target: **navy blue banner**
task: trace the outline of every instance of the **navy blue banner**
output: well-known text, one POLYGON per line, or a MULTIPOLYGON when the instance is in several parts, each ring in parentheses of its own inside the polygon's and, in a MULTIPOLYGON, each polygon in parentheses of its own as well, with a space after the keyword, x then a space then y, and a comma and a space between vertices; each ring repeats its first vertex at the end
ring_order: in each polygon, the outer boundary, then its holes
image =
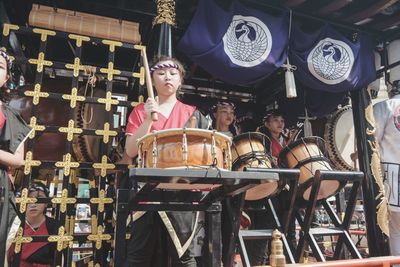
POLYGON ((343 92, 358 89, 366 86, 376 79, 374 55, 374 46, 372 38, 368 35, 364 33, 357 33, 355 41, 349 39, 345 36, 335 30, 330 25, 326 25, 314 32, 304 32, 297 26, 293 28, 290 44, 290 62, 298 67, 294 74, 296 79, 307 87, 312 89, 335 93, 343 92))
POLYGON ((214 77, 231 84, 250 84, 270 75, 286 61, 288 40, 288 13, 284 12, 278 16, 273 16, 242 5, 238 1, 234 1, 228 10, 224 10, 212 0, 200 0, 196 12, 186 32, 176 48, 184 53, 193 61, 214 77))

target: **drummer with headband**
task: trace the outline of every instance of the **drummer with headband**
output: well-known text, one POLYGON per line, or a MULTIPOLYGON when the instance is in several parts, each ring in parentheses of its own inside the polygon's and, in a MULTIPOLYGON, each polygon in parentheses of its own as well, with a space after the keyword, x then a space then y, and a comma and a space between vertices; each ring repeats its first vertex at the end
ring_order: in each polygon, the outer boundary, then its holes
POLYGON ((297 131, 296 129, 289 130, 285 128, 285 121, 283 113, 276 109, 268 111, 263 120, 263 125, 258 128, 257 131, 262 133, 266 135, 270 138, 271 142, 271 152, 275 165, 277 165, 277 159, 281 150, 291 142, 292 142, 295 135, 296 135, 297 131))
MULTIPOLYGON (((184 104, 177 99, 177 94, 182 84, 185 73, 183 66, 177 59, 166 57, 161 57, 150 69, 152 81, 156 91, 157 95, 154 99, 149 97, 146 102, 140 104, 134 108, 129 117, 126 131, 127 137, 125 147, 126 154, 132 158, 137 157, 138 151, 136 140, 153 131, 175 128, 184 128, 190 125, 199 128, 207 128, 208 120, 193 106, 184 104), (157 113, 158 121, 153 121, 151 113, 157 113)), ((148 212, 134 212, 131 230, 131 237, 127 251, 127 257, 124 266, 159 266, 156 264, 163 264, 167 260, 156 253, 161 251, 161 255, 165 257, 160 240, 167 240, 167 253, 171 256, 172 266, 196 266, 196 262, 192 255, 191 246, 195 224, 196 212, 158 212, 150 211, 148 212)))
POLYGON ((226 135, 232 138, 235 134, 235 129, 233 125, 233 121, 234 122, 236 118, 235 111, 236 108, 234 103, 226 100, 224 101, 219 101, 214 105, 212 109, 214 118, 215 118, 214 127, 217 131, 226 135))

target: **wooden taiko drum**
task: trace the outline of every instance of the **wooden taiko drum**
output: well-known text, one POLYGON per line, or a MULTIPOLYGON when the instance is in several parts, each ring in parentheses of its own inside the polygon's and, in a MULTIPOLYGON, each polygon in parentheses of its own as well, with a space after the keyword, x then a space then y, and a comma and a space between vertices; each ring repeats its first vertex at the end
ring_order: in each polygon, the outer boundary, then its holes
MULTIPOLYGON (((317 169, 318 170, 332 170, 327 158, 326 155, 325 143, 323 139, 319 137, 308 137, 302 138, 291 143, 280 152, 279 157, 279 163, 282 167, 291 168, 300 168, 300 175, 299 180, 300 188, 299 192, 305 200, 309 200, 310 196, 312 180, 317 169)), ((337 193, 342 186, 339 181, 331 180, 321 181, 320 189, 318 193, 317 200, 325 199, 337 193)))
MULTIPOLYGON (((242 171, 246 167, 255 167, 272 168, 271 151, 271 146, 270 139, 264 134, 253 132, 247 132, 239 135, 233 138, 232 151, 232 170, 237 171, 242 171)), ((275 194, 278 190, 278 182, 267 182, 265 183, 254 187, 246 191, 245 200, 258 200, 275 194)))

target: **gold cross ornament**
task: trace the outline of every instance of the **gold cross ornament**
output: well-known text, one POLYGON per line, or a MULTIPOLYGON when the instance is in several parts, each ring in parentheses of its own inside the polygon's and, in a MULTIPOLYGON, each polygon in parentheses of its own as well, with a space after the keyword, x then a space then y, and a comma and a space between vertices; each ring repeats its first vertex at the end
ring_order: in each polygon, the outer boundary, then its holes
POLYGON ((26 188, 24 188, 21 193, 21 196, 16 198, 15 201, 16 203, 20 204, 20 208, 19 209, 21 213, 23 213, 27 210, 26 209, 27 204, 32 204, 37 202, 37 198, 32 197, 28 197, 28 189, 26 188))
POLYGON ((90 203, 94 204, 98 204, 98 210, 99 212, 103 212, 104 210, 104 204, 109 204, 113 203, 113 199, 111 198, 107 198, 105 197, 105 193, 104 189, 101 189, 99 193, 99 197, 97 198, 92 198, 90 199, 90 203))
POLYGON ((67 140, 72 142, 74 134, 79 134, 83 132, 84 131, 80 128, 74 128, 74 120, 70 119, 68 123, 68 127, 61 127, 60 126, 59 131, 63 133, 67 133, 67 140))
POLYGON ((118 105, 119 103, 119 101, 115 99, 112 98, 112 94, 110 91, 106 93, 106 98, 100 98, 97 100, 99 104, 100 103, 105 104, 105 109, 106 111, 110 111, 111 109, 111 105, 118 105))
POLYGON ((51 242, 57 242, 57 251, 62 251, 64 246, 64 242, 71 242, 73 239, 74 238, 70 235, 65 235, 65 231, 64 226, 61 226, 58 231, 58 235, 53 235, 48 237, 48 241, 51 242))
POLYGON ((71 168, 75 168, 79 167, 80 164, 77 162, 73 162, 71 161, 71 157, 72 157, 70 153, 66 153, 68 154, 64 155, 64 160, 62 161, 56 162, 55 165, 57 167, 62 168, 64 169, 64 173, 67 177, 70 173, 71 168))
POLYGON ((81 47, 84 40, 85 41, 90 41, 90 38, 86 36, 83 36, 74 34, 70 34, 67 36, 71 39, 77 40, 76 41, 76 45, 77 47, 81 47))
POLYGON ((16 234, 15 238, 13 239, 13 243, 15 243, 14 253, 19 253, 21 250, 22 244, 25 243, 31 243, 33 240, 33 238, 29 236, 24 237, 23 234, 23 228, 21 227, 19 227, 16 234))
POLYGON ((41 35, 41 41, 44 42, 47 40, 47 36, 55 36, 56 34, 56 32, 54 31, 42 29, 36 28, 35 29, 34 27, 33 32, 41 35))
POLYGON ((109 62, 108 64, 108 68, 107 69, 105 68, 100 68, 100 72, 103 73, 107 73, 107 77, 108 81, 112 81, 113 79, 113 75, 116 75, 121 74, 121 71, 114 69, 114 64, 113 62, 109 62))
POLYGON ((60 204, 60 210, 63 214, 66 210, 67 204, 75 204, 77 200, 75 199, 77 198, 69 198, 68 195, 68 191, 67 189, 63 189, 61 196, 62 197, 57 197, 52 199, 51 202, 54 204, 60 204))
POLYGON ((85 101, 85 97, 83 96, 78 96, 78 91, 76 87, 74 87, 73 89, 72 87, 71 93, 70 95, 66 94, 62 95, 62 98, 66 100, 70 100, 70 107, 75 109, 77 101, 85 101))
POLYGON ((5 36, 5 37, 9 35, 11 29, 12 30, 19 30, 19 26, 12 24, 4 23, 3 26, 3 36, 5 36))
POLYGON ((80 70, 84 71, 85 70, 85 66, 84 65, 80 65, 80 58, 76 57, 74 60, 74 64, 65 64, 66 68, 74 70, 73 71, 73 75, 74 77, 78 77, 79 76, 79 72, 80 70))
POLYGON ((29 59, 28 62, 32 64, 36 64, 37 66, 37 72, 39 73, 43 71, 43 66, 52 66, 53 64, 53 62, 51 61, 45 60, 44 57, 45 56, 43 52, 40 52, 37 59, 29 59))
POLYGON ((110 163, 107 163, 107 157, 108 156, 104 155, 102 157, 101 163, 95 163, 91 166, 96 169, 101 169, 101 176, 104 177, 105 177, 107 173, 107 169, 114 169, 115 167, 115 165, 110 163))
POLYGON ((109 234, 103 234, 103 226, 101 225, 97 227, 97 233, 88 235, 87 239, 90 241, 95 241, 95 245, 96 249, 101 249, 102 245, 102 241, 106 241, 111 239, 111 235, 109 234))
POLYGON ((139 78, 139 81, 140 85, 144 85, 145 81, 145 74, 144 67, 142 66, 140 67, 140 71, 139 73, 135 72, 132 73, 132 76, 136 78, 139 78))
POLYGON ((34 116, 32 116, 30 120, 30 126, 32 129, 31 134, 30 132, 29 138, 32 139, 35 137, 36 133, 36 131, 43 131, 47 128, 43 125, 38 125, 37 122, 37 118, 34 116))
POLYGON ((110 125, 107 121, 105 124, 104 122, 104 129, 102 130, 97 130, 95 131, 96 135, 102 135, 103 137, 103 141, 105 144, 109 142, 109 137, 112 136, 117 136, 118 133, 115 131, 110 130, 110 125))
POLYGON ((41 85, 39 84, 35 84, 34 91, 26 91, 23 93, 27 96, 29 96, 33 97, 33 103, 34 105, 38 105, 39 102, 41 97, 46 98, 50 95, 49 94, 45 92, 41 92, 41 85))
POLYGON ((41 165, 41 161, 37 160, 33 160, 32 158, 33 156, 32 151, 28 151, 26 154, 24 162, 24 174, 27 175, 28 175, 30 172, 31 174, 32 166, 36 167, 41 165))
POLYGON ((115 50, 115 48, 116 46, 121 47, 123 45, 122 42, 107 40, 103 40, 102 43, 106 45, 109 45, 109 50, 110 52, 114 52, 115 50))

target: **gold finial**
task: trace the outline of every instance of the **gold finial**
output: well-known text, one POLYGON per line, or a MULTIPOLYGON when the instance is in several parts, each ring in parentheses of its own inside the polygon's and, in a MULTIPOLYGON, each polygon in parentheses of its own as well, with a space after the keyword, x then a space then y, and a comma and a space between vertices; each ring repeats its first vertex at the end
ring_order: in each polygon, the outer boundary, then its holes
POLYGON ((24 174, 27 175, 30 173, 31 173, 32 167, 33 166, 35 166, 36 167, 41 165, 41 161, 32 159, 33 155, 32 156, 32 151, 28 151, 26 154, 24 162, 24 174))
POLYGON ((62 192, 61 197, 56 197, 51 200, 52 203, 55 204, 60 204, 60 210, 63 214, 66 210, 67 204, 75 204, 77 200, 75 199, 77 198, 69 198, 68 195, 68 191, 67 189, 63 189, 62 192))
POLYGON ((170 25, 175 26, 175 20, 176 16, 175 11, 175 0, 157 0, 157 15, 154 19, 153 21, 153 25, 159 24, 166 23, 170 25))
POLYGON ((22 244, 25 243, 30 243, 33 241, 32 237, 26 236, 25 238, 23 235, 23 228, 21 227, 19 227, 16 234, 15 238, 13 239, 13 243, 15 243, 14 253, 19 253, 21 250, 22 244))
POLYGON ((30 126, 32 129, 31 134, 30 132, 29 138, 32 139, 35 137, 36 133, 36 131, 43 131, 47 128, 43 125, 41 125, 37 124, 37 118, 34 116, 32 116, 30 120, 30 126))
POLYGON ((281 233, 277 230, 275 229, 272 234, 272 241, 271 248, 270 263, 272 267, 278 267, 285 266, 286 262, 286 260, 283 251, 283 245, 281 239, 281 233))
POLYGON ((57 242, 57 251, 62 251, 64 247, 64 242, 71 242, 73 239, 74 238, 70 235, 65 235, 65 231, 64 226, 61 226, 58 231, 58 235, 53 235, 48 237, 48 241, 51 242, 57 242))
POLYGON ((70 119, 68 123, 68 127, 60 127, 58 132, 67 133, 67 139, 68 141, 72 141, 74 133, 75 134, 79 134, 83 132, 83 130, 79 128, 74 128, 74 120, 70 119))
POLYGON ((24 188, 21 193, 21 196, 16 198, 15 202, 20 204, 20 209, 19 209, 21 213, 23 213, 27 210, 26 209, 27 204, 32 204, 37 202, 37 198, 32 197, 28 197, 28 189, 26 188, 24 188))
POLYGON ((53 64, 53 62, 51 61, 45 60, 44 57, 45 56, 43 52, 40 52, 37 59, 29 59, 28 62, 32 64, 36 64, 37 66, 37 72, 39 72, 39 73, 43 71, 43 66, 52 66, 53 64))
POLYGON ((105 109, 106 111, 110 111, 111 109, 111 105, 118 105, 119 103, 119 101, 115 99, 112 98, 112 94, 111 92, 107 92, 106 94, 106 98, 99 98, 97 101, 100 103, 105 104, 105 109))
POLYGON ((101 225, 97 227, 97 232, 94 232, 93 230, 92 234, 88 235, 87 239, 90 241, 95 241, 95 245, 96 249, 100 249, 102 246, 102 241, 107 241, 111 239, 111 235, 109 234, 103 234, 103 226, 101 225))
POLYGON ((34 105, 38 105, 39 102, 41 97, 46 98, 50 95, 49 94, 45 92, 41 92, 41 85, 39 84, 35 84, 34 91, 26 91, 23 93, 27 96, 29 96, 33 97, 33 103, 34 105))
POLYGON ((115 165, 110 163, 107 163, 107 157, 108 156, 104 155, 102 157, 101 163, 95 163, 91 166, 96 169, 101 169, 101 176, 104 177, 106 176, 108 168, 109 169, 114 169, 115 167, 115 165))

